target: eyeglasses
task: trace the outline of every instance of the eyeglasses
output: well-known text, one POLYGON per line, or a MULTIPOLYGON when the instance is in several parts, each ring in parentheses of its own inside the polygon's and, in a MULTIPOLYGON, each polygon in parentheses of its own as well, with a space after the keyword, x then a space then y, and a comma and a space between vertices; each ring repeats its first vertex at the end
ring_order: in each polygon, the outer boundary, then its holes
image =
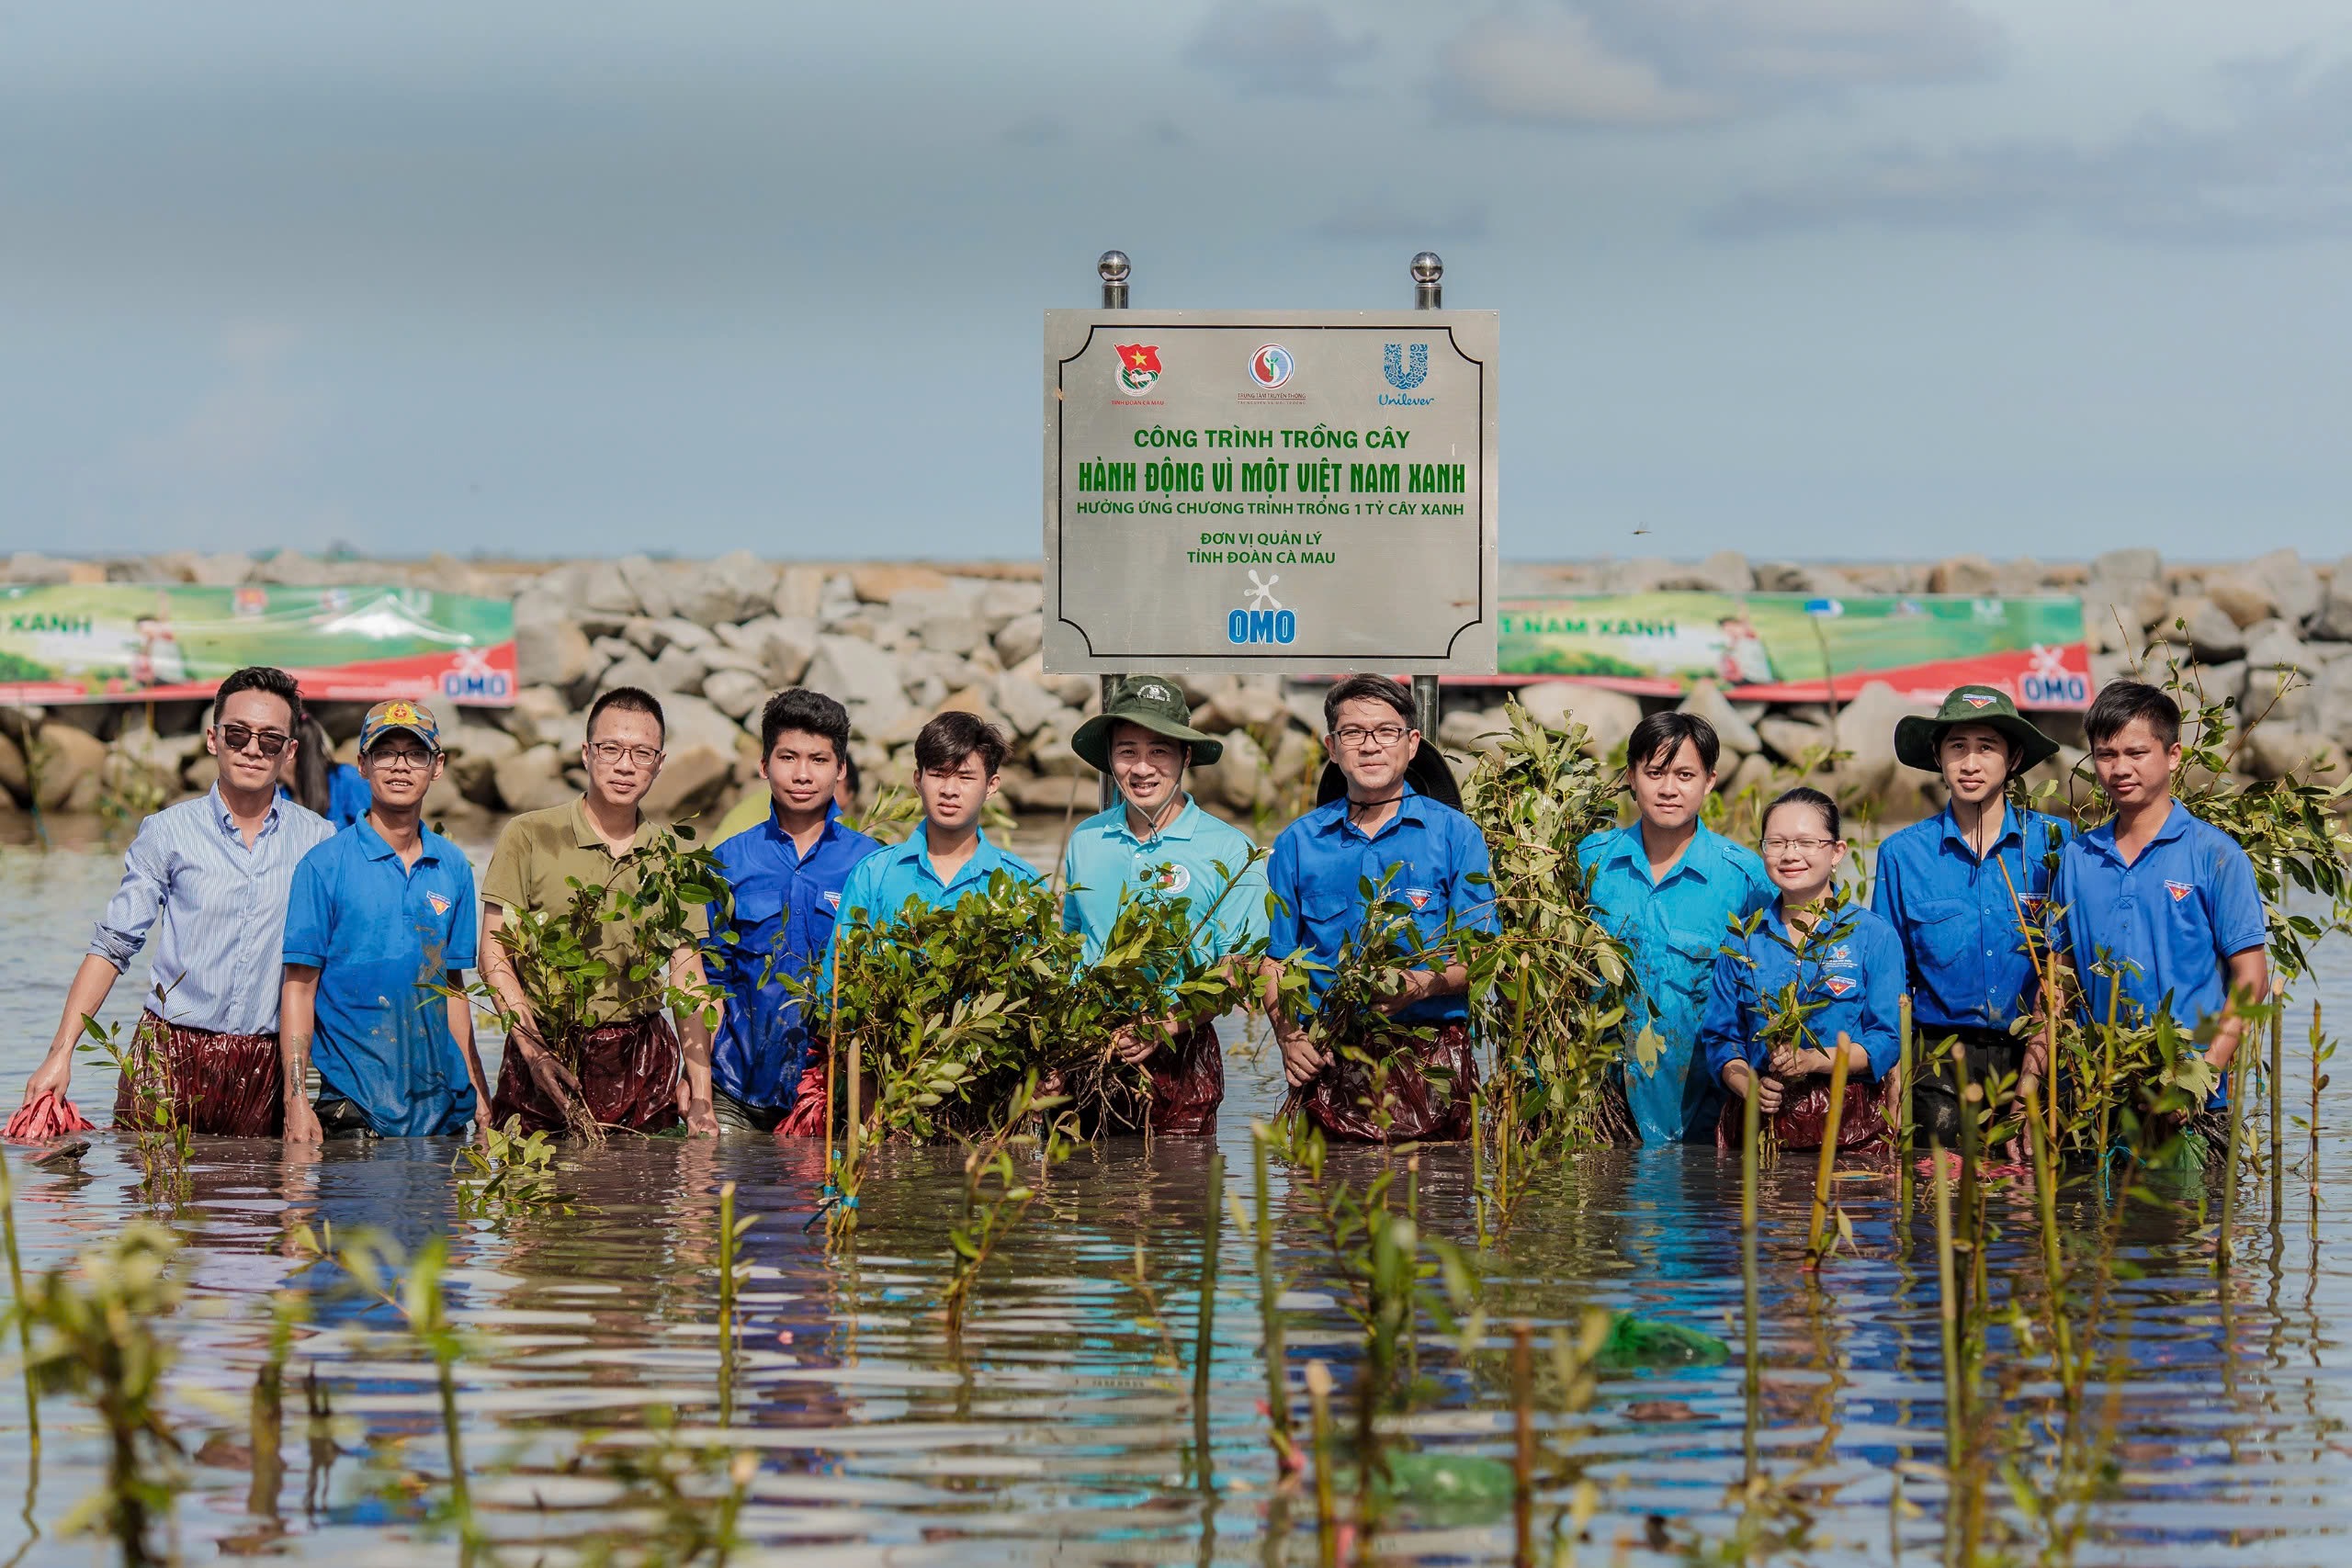
POLYGON ((1361 749, 1369 746, 1385 748, 1399 744, 1408 732, 1405 726, 1390 724, 1371 728, 1351 725, 1340 728, 1331 732, 1333 739, 1342 746, 1361 749))
POLYGON ((243 724, 231 723, 218 726, 217 732, 223 746, 232 752, 242 752, 252 747, 264 758, 278 757, 293 738, 287 733, 271 730, 257 730, 243 724))
POLYGON ((650 767, 662 761, 663 753, 658 747, 632 746, 614 741, 589 742, 588 750, 596 760, 608 765, 616 764, 625 758, 641 766, 650 767))
POLYGON ((433 758, 431 753, 408 750, 379 750, 368 753, 367 761, 376 769, 390 771, 423 771, 429 767, 433 758))
POLYGON ((1835 844, 1836 840, 1823 838, 1792 838, 1770 837, 1762 840, 1761 846, 1765 852, 1776 854, 1794 850, 1809 856, 1819 853, 1835 844))

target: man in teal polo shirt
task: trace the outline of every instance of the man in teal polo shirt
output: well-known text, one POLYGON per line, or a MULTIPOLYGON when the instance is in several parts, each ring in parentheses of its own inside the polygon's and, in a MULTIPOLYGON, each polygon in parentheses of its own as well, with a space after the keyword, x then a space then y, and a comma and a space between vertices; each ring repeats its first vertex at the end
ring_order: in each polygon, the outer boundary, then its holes
POLYGON ((1634 824, 1590 834, 1577 848, 1593 908, 1606 928, 1630 949, 1638 992, 1628 1010, 1623 1076, 1629 1111, 1645 1145, 1713 1139, 1724 1097, 1717 1081, 1696 1051, 1717 953, 1729 935, 1731 923, 1771 904, 1778 896, 1757 853, 1710 830, 1700 818, 1715 783, 1721 742, 1705 719, 1678 711, 1645 716, 1627 739, 1627 785, 1639 815, 1634 824))
POLYGON ((473 876, 462 852, 421 823, 422 801, 444 767, 434 715, 413 701, 377 703, 362 721, 359 766, 372 791, 369 810, 352 826, 309 852, 294 870, 286 920, 280 1039, 286 1100, 285 1139, 293 1144, 327 1137, 434 1135, 458 1133, 469 1120, 487 1126, 490 1098, 473 1039, 469 1004, 461 994, 446 994, 476 962, 476 895, 473 876), (315 1056, 322 1089, 315 1105, 306 1098, 307 1077, 315 1056))
MULTIPOLYGON (((1119 912, 1131 899, 1161 898, 1185 906, 1196 957, 1205 964, 1256 948, 1267 934, 1266 880, 1249 836, 1204 812, 1182 787, 1184 769, 1192 762, 1215 763, 1222 743, 1190 726, 1190 710, 1176 682, 1145 675, 1123 682, 1102 714, 1082 724, 1071 739, 1074 752, 1117 784, 1122 803, 1077 825, 1065 856, 1064 928, 1083 934, 1089 964, 1100 958, 1119 912)), ((1159 1134, 1213 1134, 1224 1086, 1222 1055, 1213 1019, 1185 1022, 1173 1017, 1138 1020, 1120 1031, 1122 1059, 1147 1066, 1153 1080, 1148 1128, 1159 1134)))
POLYGON ((954 710, 933 717, 921 729, 915 743, 915 785, 925 820, 904 843, 870 854, 853 868, 844 883, 827 960, 829 971, 844 932, 866 926, 887 928, 911 899, 929 908, 948 907, 984 888, 1000 869, 1024 882, 1043 881, 1043 875, 1023 860, 992 844, 979 826, 982 806, 997 790, 1008 744, 995 728, 974 715, 954 710))

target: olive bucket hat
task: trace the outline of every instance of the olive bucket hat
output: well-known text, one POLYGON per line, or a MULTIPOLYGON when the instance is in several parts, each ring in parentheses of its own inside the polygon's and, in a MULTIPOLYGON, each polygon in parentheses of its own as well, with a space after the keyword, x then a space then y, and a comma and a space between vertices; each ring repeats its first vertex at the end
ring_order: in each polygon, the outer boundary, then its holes
POLYGON ((2021 774, 2056 756, 2061 746, 2019 715, 2010 696, 1989 685, 1969 684, 1953 689, 1933 716, 1909 716, 1899 720, 1894 732, 1894 750, 1900 762, 1930 773, 1941 773, 1938 751, 1946 734, 1952 728, 1964 724, 1983 725, 2001 734, 2018 750, 2011 774, 2021 774))
POLYGON ((1072 737, 1071 747, 1077 755, 1099 772, 1108 773, 1110 740, 1116 724, 1126 722, 1189 746, 1193 764, 1214 764, 1222 755, 1222 741, 1190 726, 1191 712, 1179 683, 1164 676, 1142 675, 1126 678, 1113 692, 1103 712, 1083 723, 1072 737))

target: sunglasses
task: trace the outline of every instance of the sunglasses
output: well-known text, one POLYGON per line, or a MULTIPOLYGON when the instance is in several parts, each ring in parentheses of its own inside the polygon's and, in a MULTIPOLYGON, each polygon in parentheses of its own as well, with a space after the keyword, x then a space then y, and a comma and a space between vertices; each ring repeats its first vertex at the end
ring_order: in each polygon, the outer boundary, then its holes
POLYGON ((216 727, 222 746, 233 752, 242 752, 251 748, 266 758, 275 758, 281 754, 292 739, 288 734, 271 730, 257 730, 243 724, 231 723, 216 727))

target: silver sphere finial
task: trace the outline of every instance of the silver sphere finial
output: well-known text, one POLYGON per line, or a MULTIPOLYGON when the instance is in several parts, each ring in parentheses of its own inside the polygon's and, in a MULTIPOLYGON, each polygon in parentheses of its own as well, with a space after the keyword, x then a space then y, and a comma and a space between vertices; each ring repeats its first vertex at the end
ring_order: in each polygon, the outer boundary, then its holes
POLYGON ((1438 283, 1442 277, 1443 264, 1440 255, 1430 251, 1423 251, 1413 257, 1410 264, 1411 276, 1416 283, 1425 285, 1438 283))
POLYGON ((1131 269, 1130 260, 1125 253, 1114 249, 1104 252, 1098 262, 1098 273, 1104 285, 1117 285, 1126 281, 1131 269))

